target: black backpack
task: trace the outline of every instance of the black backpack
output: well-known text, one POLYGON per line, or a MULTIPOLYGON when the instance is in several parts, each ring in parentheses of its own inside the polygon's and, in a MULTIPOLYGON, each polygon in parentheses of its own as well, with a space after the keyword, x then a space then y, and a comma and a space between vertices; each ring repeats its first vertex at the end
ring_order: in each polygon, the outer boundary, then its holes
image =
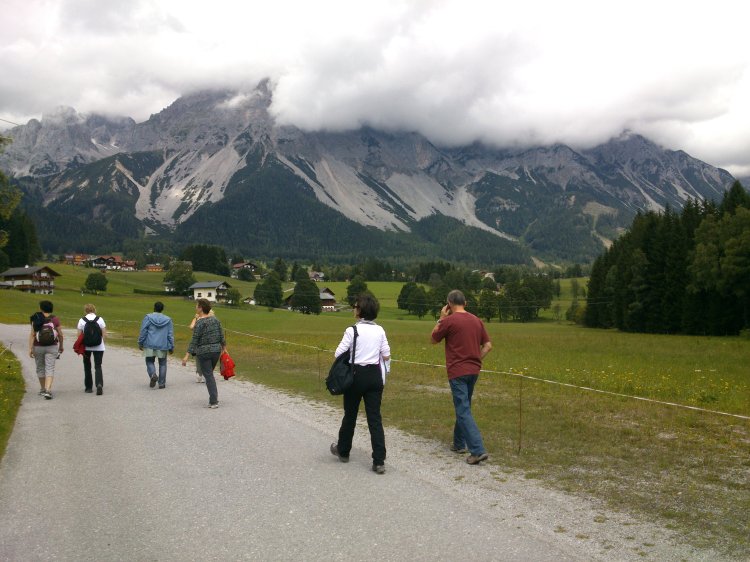
POLYGON ((85 324, 83 331, 83 342, 86 347, 94 347, 99 346, 102 342, 102 331, 100 326, 98 323, 99 316, 96 316, 93 320, 89 320, 85 317, 81 318, 84 320, 85 324))

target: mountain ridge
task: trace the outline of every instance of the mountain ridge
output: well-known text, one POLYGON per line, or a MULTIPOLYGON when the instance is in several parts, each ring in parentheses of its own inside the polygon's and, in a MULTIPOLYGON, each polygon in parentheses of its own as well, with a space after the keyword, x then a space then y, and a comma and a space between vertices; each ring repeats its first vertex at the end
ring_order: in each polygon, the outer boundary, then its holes
MULTIPOLYGON (((36 202, 49 211, 63 213, 78 212, 119 232, 112 224, 128 224, 122 237, 145 234, 193 238, 197 214, 204 215, 209 207, 226 208, 227 199, 244 202, 248 225, 267 222, 258 209, 285 224, 290 214, 283 201, 284 197, 306 207, 310 221, 304 231, 315 239, 332 219, 322 206, 365 228, 407 237, 419 222, 439 214, 525 249, 529 254, 552 260, 590 260, 629 223, 636 212, 681 206, 689 198, 718 199, 735 180, 729 173, 690 157, 684 151, 663 149, 644 137, 628 132, 590 149, 577 150, 562 144, 521 149, 496 149, 478 144, 450 148, 438 147, 416 132, 384 132, 365 127, 352 132, 307 131, 291 126, 278 126, 269 112, 273 93, 266 81, 251 92, 204 91, 184 96, 141 124, 127 118, 83 116, 68 108, 9 131, 14 142, 0 161, 27 191, 36 193, 36 202), (275 202, 275 206, 258 205, 254 191, 275 202), (130 215, 126 218, 114 205, 124 206, 130 215), (274 189, 263 183, 273 176, 274 189)), ((253 248, 245 246, 235 248, 252 254, 253 248)), ((362 250, 372 245, 363 240, 362 250)))

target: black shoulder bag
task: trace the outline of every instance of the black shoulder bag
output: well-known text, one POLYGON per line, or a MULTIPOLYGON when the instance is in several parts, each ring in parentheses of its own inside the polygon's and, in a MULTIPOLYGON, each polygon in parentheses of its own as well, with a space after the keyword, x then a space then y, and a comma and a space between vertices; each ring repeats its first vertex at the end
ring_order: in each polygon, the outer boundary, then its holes
POLYGON ((356 353, 356 343, 358 334, 356 325, 353 326, 354 336, 351 357, 351 362, 349 352, 342 353, 335 359, 329 371, 328 377, 326 379, 326 386, 331 395, 340 395, 353 385, 354 377, 354 360, 356 353))

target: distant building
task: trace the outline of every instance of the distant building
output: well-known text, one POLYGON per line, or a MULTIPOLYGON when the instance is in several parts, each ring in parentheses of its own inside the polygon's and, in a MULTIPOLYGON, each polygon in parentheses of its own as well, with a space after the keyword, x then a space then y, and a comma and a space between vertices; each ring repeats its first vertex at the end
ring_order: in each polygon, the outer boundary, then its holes
MULTIPOLYGON (((336 304, 335 295, 333 291, 326 287, 326 288, 320 290, 321 308, 322 311, 336 311, 336 304)), ((285 307, 291 309, 292 301, 294 295, 293 293, 286 297, 283 302, 285 307)))
POLYGON ((147 264, 145 267, 145 271, 152 272, 163 272, 164 270, 163 266, 161 264, 157 263, 155 264, 147 264))
POLYGON ((5 283, 10 284, 11 288, 17 289, 26 292, 41 294, 53 294, 54 290, 54 278, 61 275, 47 266, 35 267, 24 266, 24 267, 12 268, 0 273, 0 275, 5 283))
POLYGON ((135 260, 124 260, 122 263, 121 270, 124 271, 136 271, 137 269, 137 264, 135 260))
POLYGON ((123 267, 123 262, 122 258, 118 256, 111 256, 97 256, 89 260, 90 265, 95 268, 99 269, 114 270, 119 270, 123 267))
POLYGON ((242 270, 249 270, 252 274, 256 270, 258 266, 251 262, 243 262, 232 265, 231 274, 231 278, 238 278, 239 272, 242 270))
POLYGON ((59 262, 63 263, 67 265, 71 265, 82 266, 89 262, 91 258, 88 254, 83 254, 77 253, 75 254, 65 254, 59 262))
POLYGON ((196 299, 202 298, 214 302, 227 302, 227 290, 232 287, 227 282, 211 281, 207 282, 199 282, 192 285, 188 288, 193 292, 193 298, 196 299))
POLYGON ((323 311, 336 311, 336 304, 335 293, 327 287, 320 291, 321 305, 323 311))
POLYGON ((326 276, 323 272, 319 272, 313 271, 309 273, 309 278, 315 282, 320 282, 325 281, 326 276))

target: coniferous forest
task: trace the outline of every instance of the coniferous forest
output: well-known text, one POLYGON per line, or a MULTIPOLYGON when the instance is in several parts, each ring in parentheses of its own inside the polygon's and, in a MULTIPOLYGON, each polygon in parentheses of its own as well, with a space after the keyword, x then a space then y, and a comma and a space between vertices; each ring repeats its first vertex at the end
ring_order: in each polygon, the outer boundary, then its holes
POLYGON ((662 213, 647 212, 637 214, 629 231, 615 242, 605 253, 596 259, 592 267, 587 297, 585 324, 590 327, 615 328, 631 332, 721 335, 734 335, 750 326, 750 196, 736 181, 720 203, 688 201, 680 214, 668 208, 662 213))

